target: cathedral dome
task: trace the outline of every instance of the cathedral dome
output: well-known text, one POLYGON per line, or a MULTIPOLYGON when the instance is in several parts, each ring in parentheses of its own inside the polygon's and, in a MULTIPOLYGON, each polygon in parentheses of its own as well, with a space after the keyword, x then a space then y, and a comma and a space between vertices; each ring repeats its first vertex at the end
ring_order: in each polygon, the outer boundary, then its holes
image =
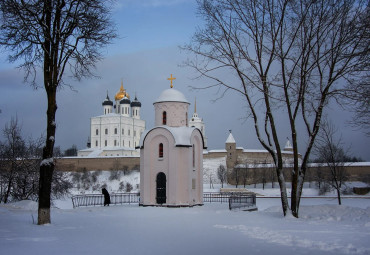
POLYGON ((102 106, 104 106, 108 105, 113 106, 113 102, 109 99, 108 93, 107 96, 105 100, 103 101, 102 106))
POLYGON ((120 104, 129 104, 132 102, 125 96, 120 102, 120 104))
POLYGON ((141 107, 141 102, 138 101, 136 95, 134 101, 131 102, 131 107, 141 107))
POLYGON ((175 89, 171 88, 163 91, 154 103, 165 102, 181 102, 190 104, 185 97, 183 93, 175 89))
POLYGON ((129 95, 123 87, 123 83, 121 83, 121 85, 120 90, 116 93, 115 98, 116 101, 123 99, 125 97, 127 97, 129 100, 130 96, 129 95))

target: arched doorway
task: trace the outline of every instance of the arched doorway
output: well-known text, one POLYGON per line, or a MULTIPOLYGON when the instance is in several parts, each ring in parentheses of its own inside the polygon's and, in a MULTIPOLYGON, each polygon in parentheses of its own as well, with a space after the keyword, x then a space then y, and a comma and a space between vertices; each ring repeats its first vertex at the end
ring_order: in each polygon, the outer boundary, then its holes
POLYGON ((166 175, 162 172, 161 172, 157 174, 156 181, 156 200, 157 204, 162 204, 166 203, 166 175))

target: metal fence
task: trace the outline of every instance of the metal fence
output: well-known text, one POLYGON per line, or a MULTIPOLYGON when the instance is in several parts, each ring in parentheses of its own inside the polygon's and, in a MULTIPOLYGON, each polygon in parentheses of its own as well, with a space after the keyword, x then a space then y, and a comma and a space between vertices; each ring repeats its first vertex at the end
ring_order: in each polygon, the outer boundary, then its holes
MULTIPOLYGON (((104 196, 101 194, 85 194, 83 195, 76 195, 72 197, 73 208, 85 206, 102 206, 104 203, 104 196)), ((203 203, 229 203, 229 198, 233 196, 234 197, 245 197, 251 194, 247 193, 228 193, 208 192, 204 192, 203 195, 203 203)), ((112 205, 120 204, 124 204, 139 203, 140 197, 140 193, 112 193, 110 196, 110 201, 112 205)), ((255 194, 254 196, 254 202, 255 200, 255 194)))
MULTIPOLYGON (((104 196, 101 194, 86 194, 82 195, 76 195, 72 197, 72 200, 73 208, 84 206, 102 206, 104 203, 104 196)), ((139 193, 114 193, 110 194, 110 204, 124 204, 139 203, 139 197, 140 199, 139 193)))
POLYGON ((251 210, 257 210, 256 203, 256 195, 252 193, 251 194, 239 195, 233 195, 229 197, 229 208, 230 210, 234 209, 251 210))

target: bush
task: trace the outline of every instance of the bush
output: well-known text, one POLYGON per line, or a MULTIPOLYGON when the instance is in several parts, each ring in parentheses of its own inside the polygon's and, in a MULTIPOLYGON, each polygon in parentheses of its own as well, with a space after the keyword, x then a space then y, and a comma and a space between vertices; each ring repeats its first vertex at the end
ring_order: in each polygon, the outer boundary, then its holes
POLYGON ((126 192, 131 192, 133 189, 133 187, 131 183, 127 183, 126 186, 126 192))
POLYGON ((124 183, 122 180, 119 184, 119 186, 118 190, 120 191, 124 191, 124 186, 125 188, 124 183))
POLYGON ((320 196, 322 195, 326 195, 324 194, 331 191, 331 186, 327 183, 322 183, 319 189, 319 194, 320 196))
POLYGON ((110 174, 109 180, 111 181, 115 180, 119 180, 122 174, 123 173, 119 170, 113 170, 115 171, 111 171, 110 174))

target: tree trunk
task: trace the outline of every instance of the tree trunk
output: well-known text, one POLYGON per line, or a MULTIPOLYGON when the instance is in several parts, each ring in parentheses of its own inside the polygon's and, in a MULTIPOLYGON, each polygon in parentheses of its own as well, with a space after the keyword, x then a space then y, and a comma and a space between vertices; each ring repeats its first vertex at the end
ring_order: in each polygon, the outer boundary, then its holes
POLYGON ((341 204, 341 197, 340 190, 338 187, 337 191, 338 203, 340 206, 341 204))
POLYGON ((43 149, 43 160, 40 165, 39 197, 38 220, 39 225, 45 224, 49 224, 51 222, 50 215, 51 193, 51 187, 52 179, 54 168, 53 153, 55 133, 56 128, 55 121, 55 116, 57 108, 56 101, 56 89, 52 88, 54 89, 49 89, 47 94, 48 98, 47 123, 47 134, 45 147, 43 149))

